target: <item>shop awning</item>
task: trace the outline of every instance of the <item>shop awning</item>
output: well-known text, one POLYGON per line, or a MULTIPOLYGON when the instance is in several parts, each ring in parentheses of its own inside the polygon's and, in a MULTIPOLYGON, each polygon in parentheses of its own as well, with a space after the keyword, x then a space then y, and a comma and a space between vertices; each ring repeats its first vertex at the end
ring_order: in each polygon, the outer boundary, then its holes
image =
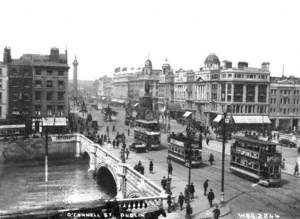
POLYGON ((112 98, 111 100, 112 102, 121 103, 121 104, 125 103, 125 100, 112 98))
POLYGON ((192 112, 186 111, 183 115, 183 117, 187 118, 188 117, 192 114, 192 112))
POLYGON ((0 129, 6 129, 21 128, 25 128, 25 124, 17 124, 13 125, 2 125, 1 124, 0 129))
POLYGON ((271 122, 268 116, 233 116, 233 119, 236 124, 271 124, 271 122))
POLYGON ((223 117, 223 115, 218 115, 214 118, 213 122, 219 123, 222 119, 223 117))
POLYGON ((43 126, 65 126, 67 125, 67 121, 65 117, 48 117, 46 118, 42 118, 42 122, 43 126))

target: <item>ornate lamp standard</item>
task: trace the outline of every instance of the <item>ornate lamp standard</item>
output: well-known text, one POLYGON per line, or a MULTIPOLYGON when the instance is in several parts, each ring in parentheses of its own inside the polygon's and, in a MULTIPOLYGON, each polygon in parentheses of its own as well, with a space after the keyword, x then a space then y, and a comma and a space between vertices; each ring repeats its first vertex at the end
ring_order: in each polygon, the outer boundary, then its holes
POLYGON ((231 108, 228 106, 223 112, 223 133, 222 150, 222 166, 221 183, 221 194, 220 201, 222 202, 226 201, 224 199, 224 174, 225 156, 225 152, 226 134, 226 124, 229 124, 231 117, 229 114, 231 113, 231 108))
MULTIPOLYGON (((188 152, 188 162, 189 160, 188 166, 189 170, 188 177, 188 190, 190 189, 191 177, 191 160, 192 150, 191 143, 189 142, 186 143, 186 148, 187 148, 186 152, 188 152)), ((190 205, 190 196, 188 191, 188 196, 186 208, 186 214, 185 218, 187 219, 191 219, 192 209, 192 207, 190 205)))

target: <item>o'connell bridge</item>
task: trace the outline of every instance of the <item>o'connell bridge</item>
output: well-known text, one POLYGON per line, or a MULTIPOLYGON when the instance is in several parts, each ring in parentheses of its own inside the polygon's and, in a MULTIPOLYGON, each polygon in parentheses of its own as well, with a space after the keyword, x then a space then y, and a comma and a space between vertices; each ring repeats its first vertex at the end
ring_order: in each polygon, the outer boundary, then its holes
MULTIPOLYGON (((108 203, 113 203, 114 207, 118 206, 118 209, 128 209, 129 207, 130 212, 138 214, 145 214, 151 212, 163 212, 163 200, 167 198, 167 195, 163 189, 135 170, 128 164, 124 163, 118 158, 104 149, 104 148, 85 137, 84 135, 75 133, 76 134, 56 135, 50 135, 53 148, 57 146, 61 148, 70 148, 73 154, 75 151, 75 156, 78 157, 89 155, 89 172, 93 173, 94 178, 103 190, 109 190, 113 199, 108 201, 108 203)), ((88 209, 93 212, 93 209, 99 209, 99 204, 95 206, 93 203, 84 203, 85 209, 88 209)), ((29 211, 27 215, 45 215, 45 209, 39 209, 40 213, 28 210, 29 211)), ((82 207, 76 207, 78 208, 64 209, 59 209, 59 212, 73 212, 77 210, 81 211, 82 207)), ((47 207, 46 215, 50 215, 51 209, 47 207)), ((20 218, 23 218, 24 214, 23 212, 20 218)), ((19 219, 19 214, 16 215, 19 219)))

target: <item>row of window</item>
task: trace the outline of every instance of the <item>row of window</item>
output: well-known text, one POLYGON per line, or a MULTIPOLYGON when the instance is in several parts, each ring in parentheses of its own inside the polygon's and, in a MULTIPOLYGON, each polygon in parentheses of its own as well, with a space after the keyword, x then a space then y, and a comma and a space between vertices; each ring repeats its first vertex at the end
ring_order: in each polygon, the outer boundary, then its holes
MULTIPOLYGON (((300 90, 293 90, 295 91, 289 90, 280 90, 280 94, 291 95, 289 94, 299 95, 300 94, 300 90)), ((271 89, 271 94, 275 94, 273 95, 277 94, 277 90, 275 89, 271 89)))
MULTIPOLYGON (((59 116, 62 116, 64 114, 65 106, 63 105, 57 105, 56 107, 52 105, 47 105, 46 107, 47 115, 50 116, 54 115, 55 114, 59 116)), ((36 105, 34 106, 35 114, 36 115, 41 115, 42 107, 41 105, 36 105)))
MULTIPOLYGON (((43 86, 42 80, 35 80, 35 87, 38 88, 42 88, 43 86)), ((62 89, 65 88, 65 84, 64 81, 59 80, 58 82, 57 80, 57 84, 58 88, 62 89)), ((54 84, 55 83, 51 80, 47 80, 46 83, 46 87, 48 88, 52 88, 54 84)))
MULTIPOLYGON (((294 113, 298 113, 299 111, 299 109, 297 108, 289 109, 291 108, 279 108, 279 111, 280 113, 287 114, 294 113)), ((277 110, 276 112, 276 108, 270 108, 270 113, 274 113, 278 112, 277 110)))
MULTIPOLYGON (((281 98, 280 100, 280 104, 293 104, 291 103, 295 104, 299 104, 299 99, 297 98, 296 100, 294 97, 293 101, 290 101, 290 98, 286 97, 285 98, 281 98)), ((270 104, 276 104, 276 98, 270 98, 270 104)))
MULTIPOLYGON (((234 78, 241 78, 256 79, 256 78, 263 79, 268 79, 268 76, 267 75, 255 74, 249 74, 235 73, 234 76, 234 78)), ((232 74, 222 74, 222 78, 232 78, 232 74)))
POLYGON ((246 114, 251 113, 267 113, 267 106, 261 106, 257 105, 259 106, 251 105, 233 105, 232 108, 232 113, 248 113, 246 114))
MULTIPOLYGON (((55 100, 54 97, 55 92, 51 91, 47 91, 49 92, 46 92, 46 100, 48 101, 55 100)), ((65 92, 61 91, 57 92, 56 91, 57 100, 61 101, 64 100, 65 92)), ((42 100, 42 93, 44 92, 40 91, 36 91, 35 94, 35 100, 38 101, 42 100)))
POLYGON ((42 71, 41 69, 37 69, 35 72, 35 75, 44 75, 45 73, 49 76, 51 76, 55 75, 56 72, 57 74, 57 76, 64 76, 65 72, 66 71, 59 70, 61 71, 56 71, 50 70, 50 69, 46 71, 42 71))

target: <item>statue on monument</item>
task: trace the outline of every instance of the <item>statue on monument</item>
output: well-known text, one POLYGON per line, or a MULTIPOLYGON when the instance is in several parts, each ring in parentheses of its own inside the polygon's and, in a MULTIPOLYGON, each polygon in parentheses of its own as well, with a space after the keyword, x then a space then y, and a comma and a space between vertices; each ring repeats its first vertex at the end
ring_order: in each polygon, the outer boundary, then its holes
POLYGON ((150 93, 150 86, 149 81, 145 81, 145 95, 149 95, 150 93))

